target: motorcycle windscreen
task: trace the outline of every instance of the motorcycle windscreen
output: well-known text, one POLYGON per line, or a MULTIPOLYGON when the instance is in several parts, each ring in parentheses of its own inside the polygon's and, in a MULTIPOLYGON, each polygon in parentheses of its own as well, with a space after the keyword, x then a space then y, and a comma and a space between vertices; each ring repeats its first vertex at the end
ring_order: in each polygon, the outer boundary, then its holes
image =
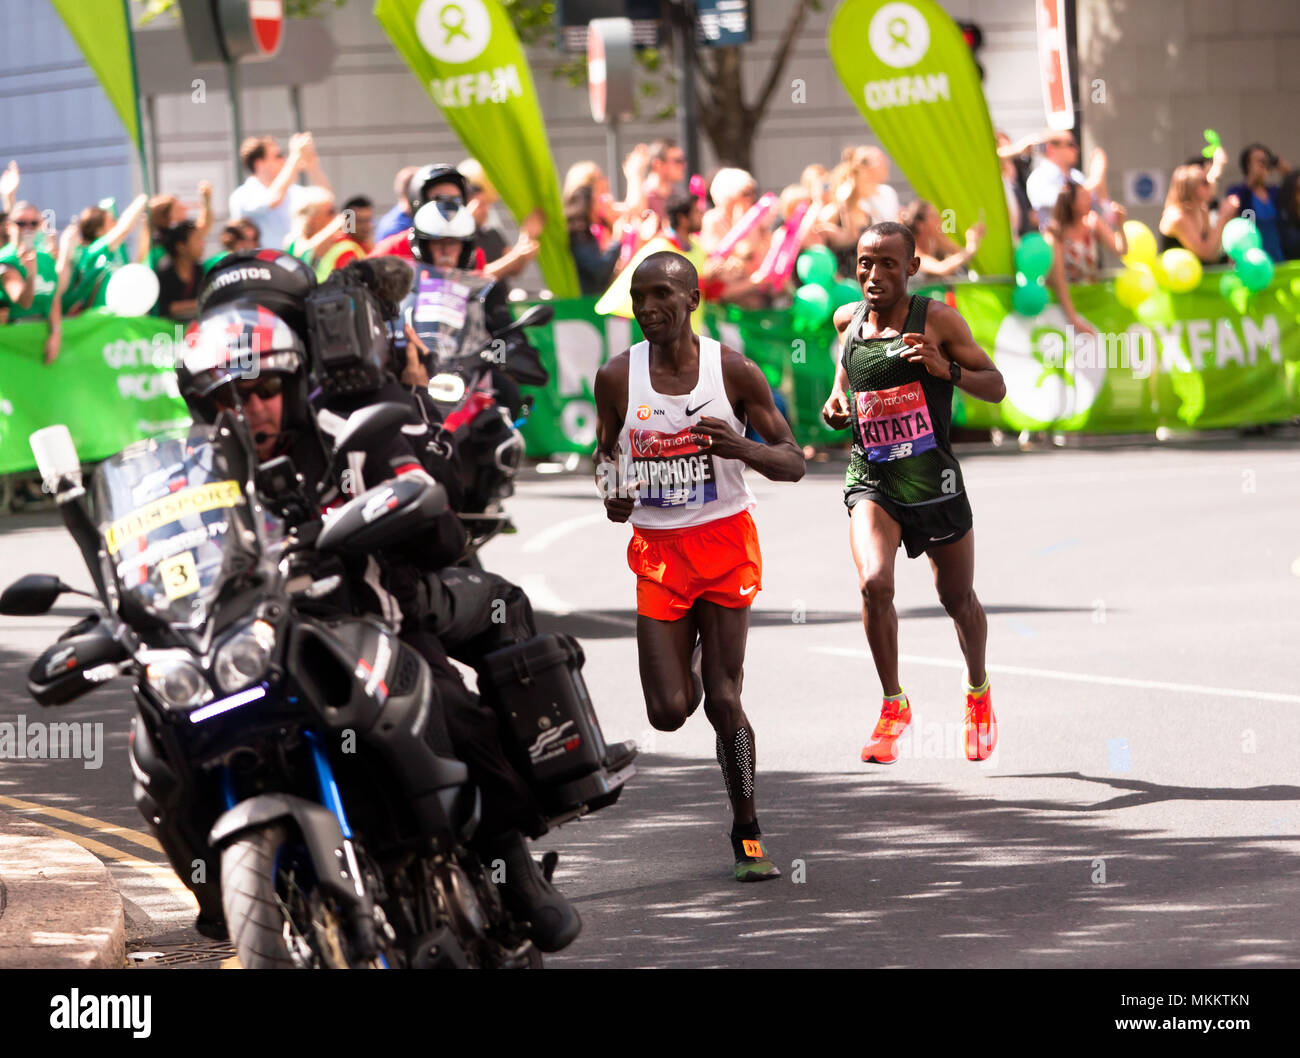
POLYGON ((494 283, 492 279, 479 273, 453 269, 439 269, 417 263, 415 283, 403 304, 404 316, 430 352, 435 370, 453 370, 454 363, 461 357, 475 354, 490 342, 483 302, 494 283))
MULTIPOLYGON (((249 501, 213 427, 196 425, 186 437, 157 439, 136 443, 100 465, 95 477, 94 508, 100 535, 119 593, 159 619, 192 629, 204 625, 223 584, 258 567, 262 550, 249 501)), ((283 524, 260 507, 261 541, 274 542, 284 539, 283 524)))

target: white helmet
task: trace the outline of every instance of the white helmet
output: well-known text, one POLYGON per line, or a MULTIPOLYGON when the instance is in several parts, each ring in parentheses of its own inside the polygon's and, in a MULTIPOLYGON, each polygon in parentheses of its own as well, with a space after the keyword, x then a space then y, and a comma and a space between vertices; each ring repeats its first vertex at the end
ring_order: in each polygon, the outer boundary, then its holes
POLYGON ((414 258, 422 263, 431 264, 433 259, 431 242, 448 239, 460 241, 462 249, 456 267, 463 269, 469 268, 472 262, 474 238, 477 228, 472 212, 460 199, 450 196, 440 196, 419 207, 414 216, 410 237, 411 247, 414 258))

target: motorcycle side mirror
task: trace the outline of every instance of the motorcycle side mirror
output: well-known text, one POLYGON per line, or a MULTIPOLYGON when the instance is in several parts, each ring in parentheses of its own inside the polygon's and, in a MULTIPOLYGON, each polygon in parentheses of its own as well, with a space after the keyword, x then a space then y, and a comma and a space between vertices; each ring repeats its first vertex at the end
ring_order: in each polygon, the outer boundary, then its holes
POLYGON ((33 616, 47 613, 61 594, 75 590, 53 575, 39 574, 28 574, 11 584, 0 596, 0 614, 15 616, 33 616))
POLYGON ((354 412, 349 416, 340 432, 334 440, 334 461, 337 466, 347 452, 364 448, 368 442, 383 433, 408 422, 411 412, 411 407, 391 401, 367 406, 354 412))

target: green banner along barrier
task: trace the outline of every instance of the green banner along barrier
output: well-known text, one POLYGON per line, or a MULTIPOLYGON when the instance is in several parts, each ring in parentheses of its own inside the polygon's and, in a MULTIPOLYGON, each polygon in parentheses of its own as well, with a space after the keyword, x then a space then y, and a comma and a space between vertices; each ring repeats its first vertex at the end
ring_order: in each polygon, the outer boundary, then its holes
POLYGON ((44 365, 43 350, 48 328, 42 323, 17 323, 0 327, 0 473, 26 471, 35 467, 27 438, 35 430, 60 422, 68 426, 82 461, 90 462, 106 458, 132 442, 190 422, 187 407, 177 392, 174 364, 181 345, 173 322, 154 318, 120 318, 103 311, 91 311, 64 321, 60 356, 51 366, 44 365))
POLYGON ((982 275, 1014 275, 1010 226, 991 121, 975 64, 959 28, 934 0, 846 0, 837 8, 828 28, 828 49, 842 84, 883 147, 906 176, 919 197, 929 201, 942 213, 951 209, 955 225, 946 232, 960 242, 966 229, 982 217, 988 231, 972 263, 982 275))
POLYGON ((556 297, 575 297, 580 292, 562 208, 558 181, 531 72, 510 20, 497 0, 377 0, 374 15, 443 113, 445 120, 480 164, 512 213, 520 220, 539 207, 547 216, 537 263, 556 297))
MULTIPOLYGON (((1099 433, 1153 432, 1160 426, 1209 429, 1288 420, 1300 415, 1300 262, 1278 266, 1272 286, 1246 300, 1226 299, 1218 293, 1219 273, 1208 272, 1199 288, 1183 295, 1159 292, 1132 312, 1115 302, 1112 282, 1071 288, 1077 310, 1100 334, 1096 337, 1075 335, 1055 303, 1034 319, 1011 312, 1011 284, 960 284, 952 294, 980 346, 990 353, 1007 380, 1007 398, 995 406, 956 392, 953 424, 975 428, 1044 429, 1099 433)), ((44 324, 13 324, 0 328, 0 474, 33 468, 27 435, 45 425, 66 422, 85 461, 101 460, 131 442, 188 421, 184 404, 176 394, 174 364, 178 347, 172 324, 152 318, 122 319, 97 310, 65 321, 62 354, 52 367, 43 366, 44 324)), ((594 313, 595 298, 553 301, 554 322, 529 332, 552 376, 549 386, 530 390, 537 404, 523 432, 531 456, 594 450, 593 375, 605 360, 641 338, 634 321, 594 313)), ((757 361, 779 394, 800 444, 824 444, 848 438, 822 425, 819 414, 833 380, 838 344, 831 326, 812 332, 794 329, 786 311, 747 312, 710 305, 706 313, 706 332, 757 361)))

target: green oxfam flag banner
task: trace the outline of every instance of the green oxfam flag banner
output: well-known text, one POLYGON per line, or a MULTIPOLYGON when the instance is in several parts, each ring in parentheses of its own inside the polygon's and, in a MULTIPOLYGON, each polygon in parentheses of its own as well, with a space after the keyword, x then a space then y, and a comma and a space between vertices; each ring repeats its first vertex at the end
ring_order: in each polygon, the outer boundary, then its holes
POLYGON ((950 209, 953 225, 945 230, 960 243, 965 230, 982 217, 988 230, 972 265, 983 275, 1014 275, 1010 226, 996 151, 995 137, 975 63, 957 25, 933 0, 845 0, 835 12, 828 30, 828 49, 842 84, 881 143, 921 198, 929 201, 943 214, 950 209))
POLYGON ((531 74, 518 39, 505 11, 496 0, 377 0, 374 14, 438 107, 465 147, 479 162, 515 217, 521 219, 538 207, 545 211, 546 223, 540 242, 539 267, 556 297, 577 297, 579 287, 562 210, 558 180, 531 74))
POLYGON ((142 145, 131 34, 127 0, 51 0, 52 5, 60 16, 119 116, 132 141, 138 148, 142 145))
POLYGON ((178 394, 174 364, 183 346, 173 322, 150 317, 123 319, 98 309, 64 320, 60 357, 50 367, 43 363, 43 346, 49 330, 44 323, 16 323, 0 328, 0 474, 28 470, 35 466, 27 438, 35 430, 57 423, 67 424, 83 462, 103 459, 135 441, 191 422, 186 406, 178 394))

